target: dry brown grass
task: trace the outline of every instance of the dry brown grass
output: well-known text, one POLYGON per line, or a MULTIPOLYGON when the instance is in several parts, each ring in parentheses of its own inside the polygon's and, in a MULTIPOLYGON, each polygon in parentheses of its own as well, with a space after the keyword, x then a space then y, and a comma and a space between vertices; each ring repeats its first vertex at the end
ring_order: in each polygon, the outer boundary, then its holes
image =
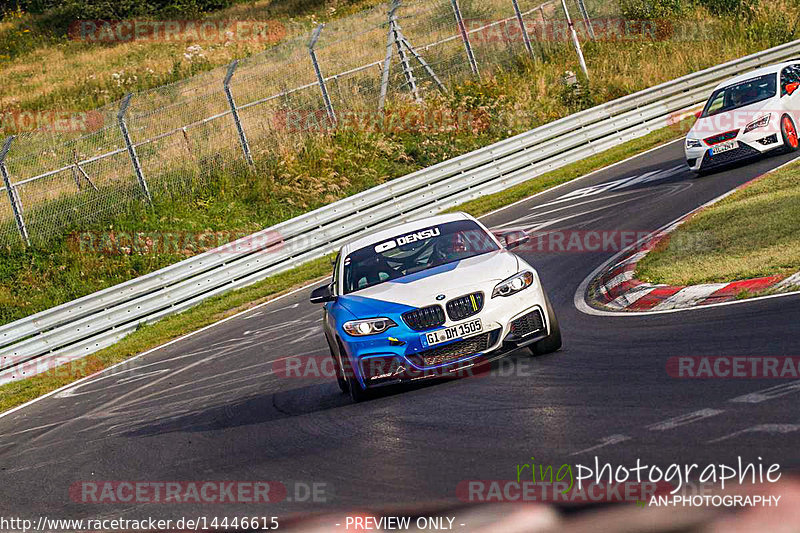
MULTIPOLYGON (((529 66, 530 84, 515 89, 513 113, 519 114, 518 124, 528 128, 554 120, 587 105, 600 103, 783 42, 786 36, 775 33, 775 12, 757 10, 748 26, 735 19, 716 19, 699 8, 682 23, 689 26, 708 23, 706 38, 713 39, 714 47, 704 42, 659 41, 585 43, 585 53, 592 74, 588 98, 576 101, 565 100, 560 89, 564 69, 577 70, 574 54, 567 43, 538 43, 536 52, 540 60, 529 66)), ((254 51, 241 44, 205 46, 190 59, 184 58, 185 46, 145 43, 94 48, 78 42, 32 50, 27 62, 13 61, 7 75, 25 87, 11 94, 9 83, 0 87, 0 98, 17 98, 20 106, 51 100, 61 102, 63 108, 80 108, 82 100, 74 94, 95 91, 97 100, 104 101, 166 75, 168 64, 173 64, 169 76, 184 69, 209 67, 254 51)), ((229 109, 220 84, 225 69, 219 69, 135 96, 128 121, 134 141, 153 137, 229 109)), ((187 129, 190 150, 179 131, 153 145, 140 147, 139 156, 146 174, 156 188, 160 175, 198 171, 199 167, 242 158, 230 115, 207 124, 187 129)), ((240 106, 316 80, 303 38, 276 47, 243 61, 231 85, 240 106)), ((332 21, 319 44, 318 57, 327 76, 384 58, 386 33, 379 25, 385 17, 383 6, 355 17, 332 21)), ((460 40, 426 50, 424 45, 455 35, 448 1, 408 3, 403 14, 403 30, 450 86, 470 77, 460 40)), ((15 182, 72 163, 76 151, 81 160, 122 147, 112 106, 104 110, 107 129, 80 139, 69 147, 55 146, 47 136, 28 136, 16 143, 8 164, 15 182)), ((283 158, 305 144, 306 133, 282 129, 279 118, 285 110, 321 111, 319 88, 312 86, 240 112, 254 156, 283 158)), ((329 83, 335 107, 341 111, 368 111, 376 108, 381 68, 377 66, 329 83)), ((70 169, 55 177, 22 187, 23 204, 30 209, 76 194, 76 187, 70 169)), ((85 169, 104 190, 129 188, 135 180, 125 153, 108 162, 91 163, 85 169)), ((510 49, 504 43, 476 43, 476 54, 486 77, 495 69, 500 77, 510 49)), ((263 1, 231 8, 216 17, 256 18, 286 14, 275 7, 276 2, 263 1)), ((477 15, 495 19, 509 14, 506 0, 476 2, 477 15)), ((391 84, 396 107, 408 98, 395 58, 391 84)), ((300 35, 322 16, 338 16, 337 10, 286 21, 300 35)), ((800 13, 790 0, 777 0, 778 13, 787 19, 800 13)), ((0 220, 10 221, 8 202, 0 198, 0 220)), ((530 1, 523 9, 539 4, 530 1)))
MULTIPOLYGON (((64 37, 56 44, 41 47, 1 64, 5 81, 0 88, 0 108, 40 109, 46 106, 62 109, 89 109, 117 99, 130 90, 141 90, 177 80, 188 75, 226 64, 236 58, 246 57, 262 51, 271 45, 238 42, 234 41, 203 46, 202 57, 186 58, 187 48, 195 43, 122 43, 100 46, 70 40, 64 37), (121 79, 112 77, 114 73, 122 74, 121 79)), ((239 4, 208 16, 212 20, 242 19, 277 20, 287 29, 287 38, 307 32, 314 24, 354 13, 359 9, 377 4, 375 0, 350 1, 336 0, 325 2, 325 6, 310 10, 298 8, 303 3, 296 0, 261 0, 244 4, 239 4), (304 14, 297 17, 289 14, 299 11, 304 14)), ((22 28, 34 28, 34 19, 30 15, 0 23, 0 35, 22 28)))

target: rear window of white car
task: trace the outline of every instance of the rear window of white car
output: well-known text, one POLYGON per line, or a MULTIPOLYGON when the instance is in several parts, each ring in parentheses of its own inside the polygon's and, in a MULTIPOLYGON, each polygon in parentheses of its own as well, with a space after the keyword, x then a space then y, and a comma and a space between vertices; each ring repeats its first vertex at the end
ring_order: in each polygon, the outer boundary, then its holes
POLYGON ((343 275, 344 295, 405 276, 486 253, 499 250, 499 246, 475 221, 463 220, 438 225, 407 233, 400 233, 394 237, 358 250, 345 257, 343 275))
POLYGON ((777 73, 772 73, 751 79, 714 91, 708 101, 701 116, 706 117, 729 111, 774 97, 777 93, 777 73))

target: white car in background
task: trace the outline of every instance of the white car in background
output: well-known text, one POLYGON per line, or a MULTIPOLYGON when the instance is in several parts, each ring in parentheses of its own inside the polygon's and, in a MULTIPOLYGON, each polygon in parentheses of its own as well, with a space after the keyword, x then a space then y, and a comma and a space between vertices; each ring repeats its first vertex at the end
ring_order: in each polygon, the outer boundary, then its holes
POLYGON ((795 151, 799 146, 797 126, 800 121, 800 59, 766 67, 743 74, 726 81, 716 87, 685 140, 685 153, 688 166, 695 172, 703 173, 774 150, 795 151))

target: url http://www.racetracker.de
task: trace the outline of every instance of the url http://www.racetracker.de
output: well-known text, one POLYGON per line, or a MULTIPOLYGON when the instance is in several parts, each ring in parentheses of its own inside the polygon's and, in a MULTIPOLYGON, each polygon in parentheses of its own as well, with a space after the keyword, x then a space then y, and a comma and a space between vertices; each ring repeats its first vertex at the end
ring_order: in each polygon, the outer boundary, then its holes
POLYGON ((57 519, 41 516, 36 519, 29 519, 18 517, 0 517, 0 531, 7 532, 19 532, 26 533, 30 531, 46 532, 55 531, 138 531, 185 530, 200 531, 226 529, 239 530, 256 530, 260 531, 275 530, 279 528, 278 518, 273 516, 247 517, 212 517, 200 516, 192 518, 166 519, 156 519, 151 517, 140 519, 118 518, 90 519, 57 519))

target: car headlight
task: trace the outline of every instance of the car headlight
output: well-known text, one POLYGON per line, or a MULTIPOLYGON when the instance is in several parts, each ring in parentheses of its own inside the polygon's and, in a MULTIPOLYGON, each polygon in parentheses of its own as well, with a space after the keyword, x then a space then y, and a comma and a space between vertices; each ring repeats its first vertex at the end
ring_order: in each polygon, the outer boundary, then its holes
POLYGON ((745 127, 744 133, 749 133, 749 132, 759 128, 766 127, 769 123, 770 119, 770 115, 768 114, 752 122, 745 127))
POLYGON ((691 138, 687 138, 686 141, 686 148, 699 148, 703 147, 703 146, 700 140, 691 138))
POLYGON ((344 322, 343 328, 349 335, 358 337, 374 335, 382 333, 389 329, 397 325, 394 321, 388 318, 380 317, 382 318, 376 318, 344 322))
POLYGON ((494 289, 492 294, 492 298, 499 296, 506 297, 517 293, 527 288, 533 284, 534 276, 531 271, 523 271, 505 280, 497 285, 494 289))

